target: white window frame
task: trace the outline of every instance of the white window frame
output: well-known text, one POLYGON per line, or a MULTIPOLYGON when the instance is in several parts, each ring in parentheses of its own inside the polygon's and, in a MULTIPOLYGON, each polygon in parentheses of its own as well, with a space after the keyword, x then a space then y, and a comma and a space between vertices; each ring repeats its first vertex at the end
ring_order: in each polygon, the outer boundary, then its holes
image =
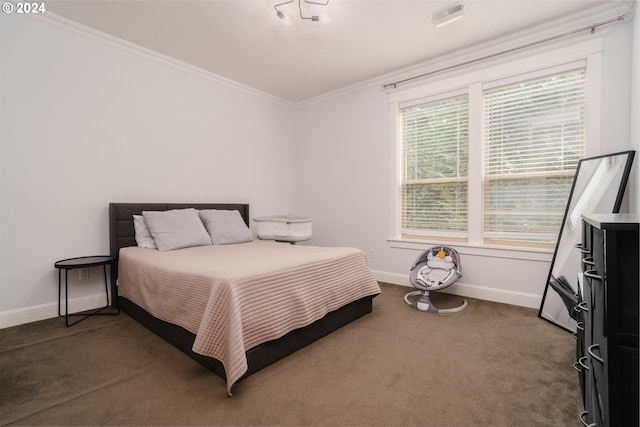
POLYGON ((452 75, 435 76, 407 89, 393 91, 389 95, 391 140, 391 189, 390 236, 388 240, 391 247, 424 250, 434 245, 443 244, 443 241, 414 240, 401 237, 401 210, 402 150, 400 105, 422 98, 438 97, 451 92, 466 91, 469 98, 469 218, 468 243, 450 243, 461 253, 467 254, 531 260, 549 261, 554 249, 506 245, 489 245, 482 242, 482 216, 475 213, 482 208, 483 128, 483 88, 496 82, 528 75, 549 69, 551 73, 559 67, 571 66, 582 61, 586 69, 586 129, 585 156, 589 157, 601 154, 600 142, 602 54, 603 40, 598 37, 551 49, 547 46, 543 49, 534 49, 530 55, 516 54, 487 63, 476 64, 464 72, 448 73, 452 75))

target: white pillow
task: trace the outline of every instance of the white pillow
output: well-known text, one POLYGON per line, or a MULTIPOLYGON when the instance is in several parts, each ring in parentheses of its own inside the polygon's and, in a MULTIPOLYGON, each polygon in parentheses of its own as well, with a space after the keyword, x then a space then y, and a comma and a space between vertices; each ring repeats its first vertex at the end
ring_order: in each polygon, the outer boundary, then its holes
POLYGON ((165 251, 195 246, 211 245, 211 239, 201 220, 196 209, 190 208, 164 211, 143 211, 142 214, 149 230, 154 239, 157 248, 161 251, 165 251))
POLYGON ((200 216, 209 234, 214 245, 241 243, 252 241, 253 237, 251 232, 243 220, 239 212, 235 210, 200 210, 200 216))
POLYGON ((150 233, 143 216, 141 215, 133 215, 135 234, 135 239, 139 247, 154 249, 158 249, 152 236, 150 233))

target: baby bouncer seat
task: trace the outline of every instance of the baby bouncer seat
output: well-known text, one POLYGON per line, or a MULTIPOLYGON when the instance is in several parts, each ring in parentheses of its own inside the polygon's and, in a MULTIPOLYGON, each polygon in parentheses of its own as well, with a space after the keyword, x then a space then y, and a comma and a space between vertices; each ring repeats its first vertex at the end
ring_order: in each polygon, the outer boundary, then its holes
POLYGON ((460 267, 460 263, 458 254, 453 248, 441 246, 431 248, 420 255, 411 268, 410 275, 410 283, 419 290, 407 293, 404 298, 405 302, 412 307, 420 311, 435 313, 451 313, 463 311, 468 304, 465 299, 459 307, 445 309, 439 309, 433 306, 429 296, 430 291, 437 291, 445 288, 451 285, 462 276, 460 267), (414 303, 410 299, 418 295, 420 296, 414 303))

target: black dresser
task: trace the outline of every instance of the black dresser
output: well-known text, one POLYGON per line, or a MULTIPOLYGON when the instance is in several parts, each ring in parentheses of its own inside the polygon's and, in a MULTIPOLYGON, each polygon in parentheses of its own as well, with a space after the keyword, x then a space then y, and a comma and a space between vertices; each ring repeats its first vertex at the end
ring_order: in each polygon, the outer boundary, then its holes
POLYGON ((575 366, 579 373, 585 411, 580 414, 581 423, 588 426, 639 426, 638 406, 639 398, 638 339, 639 319, 638 315, 639 297, 639 216, 626 214, 592 214, 583 216, 583 231, 582 242, 579 246, 582 252, 582 273, 579 278, 579 303, 575 309, 579 312, 577 334, 577 361, 575 366))

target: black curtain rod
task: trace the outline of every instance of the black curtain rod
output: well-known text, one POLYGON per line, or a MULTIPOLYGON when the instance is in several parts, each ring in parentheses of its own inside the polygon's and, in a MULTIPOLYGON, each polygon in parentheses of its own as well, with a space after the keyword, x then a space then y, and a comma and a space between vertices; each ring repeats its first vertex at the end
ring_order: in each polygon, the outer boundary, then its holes
POLYGON ((397 88, 398 85, 430 76, 444 71, 448 71, 456 68, 487 60, 510 53, 541 44, 588 30, 593 34, 596 28, 605 25, 622 21, 626 18, 628 14, 624 14, 614 18, 556 35, 540 40, 532 42, 516 47, 457 64, 449 66, 425 73, 386 84, 381 86, 381 90, 385 90, 389 88, 397 88))

